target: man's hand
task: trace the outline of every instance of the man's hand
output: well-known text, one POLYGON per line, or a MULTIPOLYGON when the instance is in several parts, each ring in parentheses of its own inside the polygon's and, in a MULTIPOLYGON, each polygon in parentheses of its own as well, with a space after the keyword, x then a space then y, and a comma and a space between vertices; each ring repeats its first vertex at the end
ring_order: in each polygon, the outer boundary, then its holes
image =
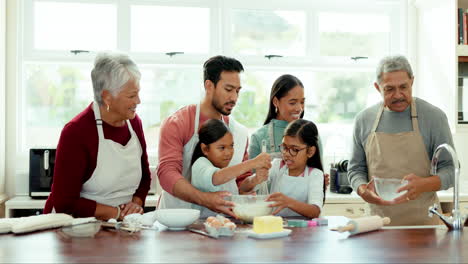
POLYGON ((131 214, 136 213, 142 214, 144 211, 142 207, 138 204, 134 202, 128 202, 128 203, 120 205, 121 212, 120 214, 120 218, 122 219, 127 215, 131 214))
POLYGON ((404 191, 408 191, 407 192, 398 197, 394 199, 394 203, 397 204, 407 202, 416 199, 424 192, 436 191, 440 189, 440 179, 438 176, 422 177, 416 175, 412 173, 405 176, 402 180, 407 180, 408 184, 397 189, 398 194, 399 193, 404 191))
POLYGON ((272 215, 274 215, 278 213, 285 208, 288 208, 291 203, 292 202, 293 202, 292 198, 289 197, 279 192, 277 192, 272 194, 265 200, 268 201, 273 201, 274 203, 269 205, 269 207, 276 207, 276 211, 275 209, 273 213, 272 211, 272 215))
POLYGON ((376 194, 375 189, 374 181, 373 179, 367 184, 363 184, 358 187, 357 194, 362 197, 365 201, 372 204, 381 205, 391 205, 395 203, 391 201, 386 201, 376 194))
POLYGON ((231 193, 226 191, 219 191, 217 192, 205 192, 204 191, 202 200, 203 202, 202 206, 206 207, 213 211, 231 216, 235 218, 237 218, 235 214, 233 213, 232 208, 234 205, 234 203, 230 201, 224 200, 224 197, 229 196, 231 196, 231 193))

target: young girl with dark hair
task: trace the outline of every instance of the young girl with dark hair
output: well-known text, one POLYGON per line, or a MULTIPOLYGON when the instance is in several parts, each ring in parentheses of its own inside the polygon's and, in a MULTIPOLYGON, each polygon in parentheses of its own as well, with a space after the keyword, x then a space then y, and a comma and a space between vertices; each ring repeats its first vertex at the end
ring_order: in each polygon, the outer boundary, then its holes
MULTIPOLYGON (((313 122, 302 119, 299 119, 292 122, 286 127, 281 146, 282 159, 274 159, 269 174, 267 183, 271 194, 267 200, 275 202, 270 207, 276 207, 273 213, 283 216, 296 216, 301 215, 310 218, 315 218, 319 216, 325 199, 325 189, 323 169, 322 163, 320 157, 320 150, 318 142, 318 131, 316 126, 313 122)), ((243 181, 242 191, 250 191, 257 185, 256 180, 252 176, 243 181)))
MULTIPOLYGON (((237 165, 229 166, 232 157, 234 153, 234 146, 233 137, 229 129, 223 121, 215 119, 208 119, 202 126, 199 131, 199 141, 196 146, 192 158, 192 170, 191 182, 194 187, 204 192, 228 191, 232 194, 238 194, 239 192, 236 182, 236 178, 245 173, 254 169, 265 168, 271 168, 271 157, 266 153, 261 154, 254 159, 248 160, 237 165)), ((201 217, 216 215, 216 213, 204 207, 199 206, 196 208, 201 210, 201 217)), ((262 177, 253 174, 251 181, 255 184, 260 183, 266 175, 262 177)))

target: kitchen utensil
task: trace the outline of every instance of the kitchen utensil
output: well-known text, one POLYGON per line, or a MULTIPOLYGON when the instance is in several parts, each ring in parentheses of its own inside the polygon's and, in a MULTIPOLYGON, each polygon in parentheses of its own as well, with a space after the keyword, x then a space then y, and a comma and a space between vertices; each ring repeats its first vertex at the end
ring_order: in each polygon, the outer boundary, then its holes
POLYGON ((401 193, 396 192, 398 188, 399 188, 409 183, 407 182, 409 181, 393 178, 385 178, 373 177, 374 182, 376 191, 379 196, 384 200, 390 201, 406 193, 406 191, 400 192, 401 193))
POLYGON ((349 182, 347 175, 348 160, 342 160, 336 163, 332 163, 330 166, 330 191, 336 193, 348 194, 352 192, 352 188, 349 182))
MULTIPOLYGON (((260 183, 258 190, 258 193, 263 195, 267 195, 271 194, 269 192, 267 181, 263 181, 265 182, 260 183)), ((262 153, 266 152, 266 140, 262 140, 262 153)))
POLYGON ((54 214, 47 214, 31 216, 20 219, 20 221, 14 222, 12 225, 11 231, 16 234, 24 233, 42 230, 47 229, 60 227, 64 226, 71 225, 73 220, 73 217, 67 214, 59 213, 54 214))
POLYGON ((35 198, 47 198, 50 193, 52 184, 55 161, 55 157, 56 149, 44 149, 30 149, 29 156, 29 193, 30 197, 35 198))
POLYGON ((391 222, 390 218, 386 217, 383 218, 379 216, 370 216, 368 217, 364 217, 358 218, 348 221, 347 225, 338 227, 337 231, 341 232, 345 232, 347 231, 352 235, 376 230, 382 228, 384 224, 385 225, 389 224, 391 222))
POLYGON ((233 195, 225 198, 225 199, 234 202, 233 212, 237 215, 240 220, 250 223, 253 222, 253 218, 257 216, 263 216, 270 215, 274 208, 268 206, 274 202, 268 202, 264 200, 269 196, 267 195, 233 195))
POLYGON ((218 236, 213 234, 209 234, 209 233, 202 230, 195 229, 193 228, 189 228, 188 230, 195 233, 205 235, 203 236, 208 236, 208 237, 217 239, 218 237, 218 236))
POLYGON ((159 209, 155 211, 155 217, 158 222, 163 225, 168 227, 169 230, 185 230, 187 226, 195 222, 200 216, 200 211, 195 209, 159 209))
POLYGON ((71 225, 62 227, 61 231, 70 237, 94 237, 95 234, 99 232, 101 225, 102 222, 97 220, 93 217, 89 217, 90 220, 80 221, 76 221, 71 225))
POLYGON ((111 222, 102 222, 101 225, 104 228, 110 228, 118 230, 121 230, 133 233, 134 232, 140 231, 141 227, 133 226, 128 226, 122 222, 115 222, 117 223, 111 222))

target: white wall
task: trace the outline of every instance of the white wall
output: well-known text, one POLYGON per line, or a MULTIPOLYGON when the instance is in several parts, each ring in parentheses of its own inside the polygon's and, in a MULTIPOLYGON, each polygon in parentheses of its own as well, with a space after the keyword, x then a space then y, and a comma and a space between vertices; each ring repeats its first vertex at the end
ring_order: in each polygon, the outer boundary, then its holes
POLYGON ((456 51, 457 41, 457 25, 456 0, 415 0, 410 2, 410 14, 412 27, 417 28, 412 33, 412 51, 414 60, 413 65, 415 73, 415 94, 420 97, 441 108, 447 115, 452 132, 455 146, 461 167, 461 190, 468 190, 468 128, 464 129, 460 129, 457 125, 457 65, 458 63, 456 51))
POLYGON ((17 29, 17 13, 19 1, 13 0, 6 0, 6 26, 7 36, 6 47, 7 51, 6 56, 6 114, 6 153, 9 155, 6 155, 6 192, 9 197, 15 196, 16 192, 15 180, 16 176, 16 102, 17 80, 17 65, 16 61, 18 49, 17 36, 18 36, 17 29))
POLYGON ((6 106, 5 108, 6 102, 5 98, 6 92, 6 87, 5 89, 6 82, 5 78, 6 64, 6 15, 6 4, 5 0, 0 0, 0 194, 5 192, 5 137, 6 131, 5 127, 6 106))

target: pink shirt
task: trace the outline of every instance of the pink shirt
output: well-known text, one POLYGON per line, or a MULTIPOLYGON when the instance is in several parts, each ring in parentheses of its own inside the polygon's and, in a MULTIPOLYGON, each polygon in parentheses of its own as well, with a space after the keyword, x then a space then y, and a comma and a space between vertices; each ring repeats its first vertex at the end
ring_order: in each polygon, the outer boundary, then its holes
MULTIPOLYGON (((166 119, 162 124, 160 129, 159 148, 159 159, 157 173, 161 187, 166 191, 172 194, 173 188, 177 181, 183 178, 182 174, 183 160, 183 149, 185 144, 190 140, 194 133, 196 109, 196 105, 190 105, 182 108, 166 119)), ((238 177, 236 181, 239 184, 242 180, 251 175, 251 171, 238 177)), ((199 127, 209 118, 200 113, 199 127)), ((248 160, 247 143, 244 155, 243 161, 248 160)), ((229 124, 229 117, 224 116, 224 120, 229 124)))

